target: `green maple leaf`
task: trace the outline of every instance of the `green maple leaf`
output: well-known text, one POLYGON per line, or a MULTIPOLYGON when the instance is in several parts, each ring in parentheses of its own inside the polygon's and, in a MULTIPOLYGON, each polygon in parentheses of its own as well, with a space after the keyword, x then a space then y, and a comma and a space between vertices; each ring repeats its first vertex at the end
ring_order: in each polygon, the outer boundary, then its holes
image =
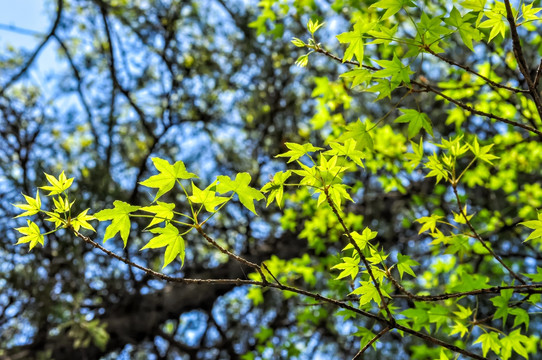
POLYGON ((413 109, 399 109, 403 114, 394 121, 400 123, 409 123, 408 130, 408 137, 411 138, 418 134, 423 127, 432 137, 433 133, 431 122, 428 116, 424 113, 419 112, 413 109))
POLYGON ((407 164, 407 165, 410 170, 411 171, 415 169, 419 164, 423 158, 424 154, 423 145, 423 138, 421 138, 419 144, 417 144, 410 140, 412 151, 413 149, 413 153, 405 153, 404 155, 407 160, 409 160, 407 164))
POLYGON ((153 163, 160 174, 154 175, 139 184, 152 188, 158 188, 158 191, 153 201, 153 202, 172 189, 175 184, 178 180, 185 179, 198 178, 195 174, 186 171, 185 165, 181 160, 172 165, 166 160, 154 157, 156 158, 152 158, 153 163))
MULTIPOLYGON (((370 228, 366 227, 362 232, 362 234, 360 234, 356 231, 351 232, 351 235, 354 240, 360 249, 363 250, 365 249, 368 243, 378 235, 378 232, 374 231, 373 232, 370 228)), ((353 249, 355 247, 350 243, 343 248, 343 252, 345 250, 353 249)))
POLYGON ((496 296, 490 299, 490 300, 497 309, 494 315, 494 319, 503 318, 503 323, 506 323, 507 317, 510 309, 509 306, 509 301, 513 294, 513 289, 508 289, 504 290, 501 290, 501 296, 496 296))
POLYGON ((50 192, 48 196, 61 194, 71 186, 73 182, 74 178, 67 179, 65 175, 64 171, 59 175, 58 179, 51 175, 44 173, 48 181, 52 185, 43 186, 39 188, 50 192))
POLYGON ((360 65, 363 61, 364 51, 364 35, 374 27, 376 23, 369 23, 364 19, 360 19, 354 24, 353 31, 347 32, 337 35, 338 42, 345 44, 349 44, 346 50, 343 58, 343 62, 351 60, 355 56, 360 65))
POLYGON ((364 167, 361 159, 365 158, 365 154, 362 152, 356 149, 358 143, 352 138, 348 138, 344 143, 344 145, 342 145, 337 142, 332 142, 329 144, 332 149, 325 152, 324 151, 324 155, 332 155, 343 156, 347 157, 355 163, 361 167, 364 167))
POLYGON ((448 171, 445 170, 443 165, 436 154, 434 153, 433 155, 428 157, 428 161, 424 166, 430 169, 431 170, 426 176, 426 177, 430 177, 434 176, 437 177, 437 183, 438 183, 443 179, 448 181, 449 175, 448 171))
POLYGON ((175 204, 171 203, 167 203, 159 201, 158 200, 156 205, 148 206, 139 208, 139 210, 155 214, 150 223, 146 228, 148 228, 152 226, 173 218, 174 214, 173 209, 175 208, 175 204))
POLYGON ((284 201, 283 196, 284 188, 284 184, 287 179, 291 176, 291 171, 286 171, 284 172, 278 172, 274 175, 272 180, 266 184, 261 188, 261 192, 264 193, 270 192, 267 198, 267 207, 275 200, 276 200, 278 207, 282 208, 284 201))
POLYGON ((241 203, 248 209, 257 215, 254 204, 254 200, 258 201, 264 199, 265 197, 260 191, 249 186, 251 180, 251 176, 248 173, 244 172, 236 175, 235 181, 227 176, 218 176, 218 184, 216 187, 217 191, 222 194, 232 191, 237 194, 241 203))
POLYGON ((336 280, 341 279, 350 275, 353 281, 357 275, 359 271, 359 265, 360 259, 358 258, 346 257, 342 257, 343 262, 331 267, 331 269, 337 269, 342 271, 336 278, 336 280))
POLYGON ((86 229, 91 230, 95 232, 95 229, 88 222, 88 221, 97 219, 95 217, 91 215, 87 215, 87 213, 89 209, 87 209, 83 211, 78 215, 70 221, 71 225, 74 230, 77 231, 82 227, 86 229))
POLYGON ((538 220, 531 220, 519 223, 519 225, 522 225, 526 227, 535 230, 523 241, 526 241, 537 238, 542 237, 542 212, 538 213, 538 220))
POLYGON ((392 60, 379 60, 375 62, 383 68, 377 71, 373 75, 373 77, 378 78, 391 78, 391 90, 392 90, 399 86, 403 82, 410 85, 410 74, 415 73, 411 70, 409 65, 403 65, 403 64, 395 53, 392 60))
POLYGON ((39 227, 33 222, 27 219, 27 227, 20 227, 15 229, 20 233, 24 235, 18 239, 17 245, 25 243, 29 243, 29 251, 33 249, 38 243, 42 245, 44 244, 44 237, 41 233, 39 227))
POLYGON ((364 123, 360 119, 358 121, 351 123, 346 126, 346 132, 340 136, 337 140, 339 142, 343 142, 346 144, 347 139, 355 139, 356 143, 355 149, 359 150, 363 150, 365 148, 372 150, 374 146, 372 138, 368 131, 372 126, 368 121, 364 123))
POLYGON ((479 144, 476 137, 475 137, 472 145, 468 144, 469 147, 473 153, 476 157, 477 158, 482 160, 492 165, 493 165, 491 161, 492 160, 500 158, 489 153, 490 149, 495 145, 493 144, 488 145, 480 148, 479 144))
POLYGON ((530 278, 534 282, 542 282, 542 268, 537 266, 537 273, 535 274, 523 274, 526 276, 530 278))
POLYGON ((24 197, 27 202, 27 204, 13 204, 13 206, 26 211, 14 217, 16 218, 24 216, 29 216, 33 215, 37 213, 41 210, 41 200, 39 194, 39 190, 37 190, 36 197, 35 199, 29 196, 23 194, 24 197))
POLYGON ((316 147, 309 143, 303 144, 304 145, 293 143, 287 142, 285 144, 290 151, 274 156, 277 157, 289 157, 288 163, 297 160, 303 156, 311 152, 316 152, 314 151, 322 150, 322 148, 316 147))
POLYGON ((407 6, 412 7, 416 7, 416 4, 410 0, 380 0, 369 7, 375 7, 381 9, 386 9, 386 11, 381 18, 382 20, 386 19, 400 11, 402 8, 407 6))
POLYGON ((481 41, 482 35, 479 30, 475 29, 469 21, 475 17, 472 13, 468 13, 463 16, 462 17, 460 13, 454 6, 450 13, 449 17, 444 19, 445 23, 456 28, 459 32, 461 38, 466 46, 472 51, 474 51, 472 40, 481 41))
POLYGON ((465 8, 470 9, 476 12, 479 12, 484 10, 487 0, 465 0, 461 5, 465 8))
POLYGON ((542 10, 542 8, 533 8, 533 3, 532 3, 528 5, 522 4, 522 10, 521 10, 524 21, 526 21, 541 20, 542 18, 536 15, 538 12, 542 10))
POLYGON ((113 220, 112 222, 106 229, 104 236, 104 244, 109 239, 115 236, 119 231, 125 247, 126 246, 128 237, 130 232, 131 223, 130 222, 129 214, 138 210, 141 207, 132 205, 118 200, 113 202, 115 208, 111 209, 104 209, 95 214, 95 218, 101 221, 113 220))
POLYGON ((189 200, 194 203, 200 203, 204 205, 206 211, 211 212, 216 212, 216 207, 228 201, 228 198, 224 197, 216 196, 216 181, 203 190, 200 189, 192 183, 192 187, 193 195, 189 196, 189 200))
POLYGON ((505 17, 506 12, 496 6, 495 9, 488 11, 484 12, 485 16, 489 19, 481 23, 478 27, 481 28, 490 28, 491 30, 489 36, 488 43, 495 37, 500 34, 504 39, 507 25, 507 21, 505 17))
POLYGON ((511 357, 512 349, 527 360, 529 357, 528 352, 526 346, 532 349, 536 349, 536 345, 533 347, 532 345, 536 340, 530 338, 520 333, 520 329, 516 329, 499 341, 501 342, 502 348, 501 356, 503 360, 507 360, 511 357))
POLYGON ((363 83, 368 84, 371 82, 372 77, 372 73, 368 70, 361 68, 356 68, 352 70, 347 72, 340 75, 341 78, 350 78, 354 79, 352 81, 351 88, 353 88, 363 83))
POLYGON ((397 257, 398 261, 397 266, 397 268, 400 274, 400 278, 402 279, 403 273, 407 273, 413 276, 414 277, 416 277, 416 275, 412 269, 411 270, 411 266, 416 266, 421 264, 409 257, 411 256, 399 254, 398 252, 397 257))
POLYGON ((490 349, 496 354, 499 354, 501 347, 501 343, 499 339, 498 333, 494 332, 489 332, 491 333, 484 333, 478 337, 478 339, 473 344, 482 343, 483 356, 485 357, 490 349))
POLYGON ((172 262, 178 255, 181 259, 182 264, 184 264, 185 252, 185 247, 184 240, 176 227, 171 224, 166 224, 166 226, 162 228, 153 228, 149 230, 151 233, 160 235, 154 237, 143 247, 139 250, 150 248, 156 248, 167 247, 164 256, 164 263, 162 269, 172 262))
POLYGON ((436 226, 437 222, 439 222, 439 220, 443 218, 442 216, 434 214, 433 214, 429 217, 423 217, 416 220, 415 221, 421 224, 423 224, 419 231, 419 235, 420 234, 428 230, 429 230, 434 233, 436 226))
MULTIPOLYGON (((375 286, 371 281, 360 281, 361 286, 357 288, 349 294, 361 295, 359 299, 359 304, 360 306, 364 305, 368 303, 372 300, 378 305, 380 305, 381 301, 380 295, 379 295, 378 291, 375 286)), ((385 291, 381 288, 382 295, 391 298, 385 291)))

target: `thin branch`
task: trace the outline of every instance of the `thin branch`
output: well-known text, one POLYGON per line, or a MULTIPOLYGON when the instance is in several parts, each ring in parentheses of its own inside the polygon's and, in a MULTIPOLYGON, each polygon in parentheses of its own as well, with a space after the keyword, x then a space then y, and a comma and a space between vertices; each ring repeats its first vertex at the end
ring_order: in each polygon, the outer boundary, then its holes
POLYGON ((542 137, 542 132, 530 126, 495 115, 491 113, 487 113, 476 109, 475 108, 460 101, 452 98, 444 94, 431 86, 427 84, 415 81, 411 81, 412 83, 438 95, 447 100, 453 103, 459 107, 472 113, 472 114, 496 120, 510 125, 515 126, 534 133, 542 137))
POLYGON ((386 327, 376 335, 354 356, 352 360, 357 360, 362 359, 363 355, 364 352, 374 343, 381 337, 389 331, 391 330, 390 327, 386 327))
POLYGON ((204 232, 201 226, 197 225, 195 228, 200 235, 205 238, 207 242, 208 242, 220 251, 236 261, 243 264, 248 266, 256 270, 260 274, 263 283, 267 283, 266 277, 264 275, 259 265, 251 262, 231 252, 220 245, 217 242, 204 232))
POLYGON ((508 22, 510 26, 510 30, 512 39, 513 51, 518 64, 519 69, 526 81, 529 89, 529 92, 536 106, 540 118, 542 121, 542 100, 539 93, 537 91, 535 84, 535 82, 531 79, 529 69, 524 55, 519 36, 517 30, 513 13, 510 2, 509 0, 504 0, 506 11, 506 17, 508 22))
POLYGON ((534 84, 535 88, 538 88, 539 83, 542 72, 542 59, 541 59, 538 67, 536 73, 534 81, 534 84))
POLYGON ((383 295, 378 282, 372 270, 371 266, 360 248, 356 242, 353 238, 350 231, 344 222, 343 218, 340 215, 328 192, 328 188, 324 186, 324 192, 326 199, 332 210, 342 227, 350 242, 353 246, 359 255, 364 264, 371 279, 375 287, 382 302, 383 307, 391 323, 391 324, 395 324, 395 320, 390 310, 389 310, 387 302, 383 295))
POLYGON ((17 26, 0 23, 0 30, 10 31, 24 35, 35 36, 45 36, 45 34, 35 30, 19 27, 17 26))
POLYGON ((426 45, 423 49, 424 50, 441 60, 449 64, 460 68, 482 79, 491 86, 504 89, 516 93, 529 93, 529 90, 520 89, 500 84, 477 72, 468 66, 463 65, 443 56, 439 54, 434 52, 430 47, 426 45))
MULTIPOLYGON (((519 127, 523 129, 534 133, 542 137, 542 132, 534 128, 515 121, 509 120, 500 116, 478 110, 458 100, 452 98, 439 91, 428 84, 422 83, 411 79, 411 83, 416 85, 427 91, 432 92, 455 104, 459 107, 472 113, 472 114, 490 118, 510 125, 519 127)), ((345 61, 341 58, 321 48, 317 47, 314 52, 321 53, 339 62, 353 65, 359 67, 360 63, 356 61, 345 61)), ((362 67, 372 71, 376 71, 380 69, 370 66, 362 65, 362 67)))
POLYGON ((57 0, 57 6, 56 17, 51 29, 34 51, 22 68, 21 68, 19 72, 12 76, 7 82, 0 90, 0 96, 3 96, 6 90, 16 82, 31 66, 41 51, 55 33, 60 23, 63 11, 63 0, 57 0))
POLYGON ((274 288, 279 290, 292 292, 312 298, 318 301, 325 302, 351 311, 362 316, 375 320, 388 326, 403 331, 426 341, 466 356, 476 360, 488 360, 487 358, 468 351, 428 335, 401 325, 369 312, 356 308, 341 301, 330 298, 305 290, 286 285, 279 285, 272 283, 266 283, 262 281, 235 279, 189 279, 169 276, 137 264, 108 250, 88 237, 71 228, 75 235, 87 243, 114 258, 128 265, 143 271, 147 274, 166 281, 186 284, 207 285, 223 284, 238 285, 250 285, 274 288))
POLYGON ((513 277, 523 284, 526 284, 525 280, 512 270, 509 266, 505 264, 501 257, 491 249, 491 248, 483 238, 479 235, 474 227, 470 221, 467 215, 463 209, 463 206, 457 191, 457 184, 453 182, 452 188, 455 195, 460 212, 466 223, 476 239, 480 242, 483 246, 513 277))

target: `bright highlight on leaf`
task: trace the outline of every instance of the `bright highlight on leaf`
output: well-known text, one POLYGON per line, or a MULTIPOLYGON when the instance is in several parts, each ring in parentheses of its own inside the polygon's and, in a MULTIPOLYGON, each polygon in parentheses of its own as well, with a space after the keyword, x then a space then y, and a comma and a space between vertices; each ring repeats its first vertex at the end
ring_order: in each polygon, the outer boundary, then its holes
POLYGON ((152 188, 157 188, 158 190, 153 202, 172 189, 178 180, 197 178, 195 174, 186 171, 185 165, 181 160, 172 165, 166 160, 154 157, 152 161, 159 173, 160 174, 154 175, 139 184, 152 188))
POLYGON ((152 238, 141 250, 150 248, 154 249, 155 248, 167 247, 164 256, 163 269, 174 260, 178 255, 181 259, 181 264, 184 264, 185 252, 185 247, 184 240, 176 227, 171 224, 167 224, 162 228, 153 228, 149 230, 152 234, 160 234, 152 238))
POLYGON ((240 202, 248 209, 252 212, 257 215, 253 201, 258 201, 264 199, 265 197, 260 191, 249 186, 251 179, 251 177, 247 172, 238 173, 234 181, 229 176, 218 176, 218 183, 216 187, 217 191, 222 194, 232 191, 237 194, 240 202))
POLYGON ((262 187, 261 192, 265 193, 270 192, 267 198, 267 206, 269 206, 275 199, 280 209, 284 204, 283 198, 284 188, 284 184, 287 179, 291 176, 291 171, 286 171, 284 172, 277 172, 274 176, 271 182, 269 182, 262 187))
POLYGON ((80 227, 90 230, 95 231, 95 229, 88 222, 88 221, 97 219, 95 217, 91 215, 87 215, 87 213, 89 209, 86 209, 74 218, 71 221, 71 225, 75 231, 79 231, 80 227))
POLYGON ((74 178, 67 179, 65 175, 64 170, 58 178, 58 179, 51 175, 44 173, 48 181, 51 185, 44 186, 40 187, 42 189, 46 191, 50 191, 48 196, 61 194, 65 191, 72 185, 74 178))
POLYGON ((217 211, 216 207, 221 205, 230 200, 226 197, 216 196, 216 182, 214 182, 206 188, 207 189, 202 190, 192 183, 192 187, 193 195, 189 196, 189 200, 193 203, 203 204, 206 211, 213 213, 217 211))
POLYGON ((156 205, 148 206, 139 208, 139 210, 155 214, 147 228, 152 227, 152 226, 163 222, 172 219, 174 215, 173 209, 175 208, 175 204, 171 203, 165 203, 158 200, 156 205))
POLYGON ((27 227, 21 227, 14 229, 26 236, 21 236, 16 244, 17 245, 25 243, 29 243, 29 251, 33 249, 38 243, 42 245, 44 244, 44 238, 40 231, 40 230, 36 223, 35 223, 27 219, 27 227))
POLYGON ((35 199, 29 196, 23 194, 24 197, 27 202, 27 204, 13 204, 13 206, 26 211, 14 217, 16 218, 24 216, 30 216, 35 214, 39 212, 41 208, 41 200, 39 194, 39 189, 36 193, 36 197, 35 199))
POLYGON ((104 209, 95 214, 95 218, 101 221, 113 220, 112 222, 106 229, 104 237, 104 243, 109 239, 115 236, 119 231, 125 247, 126 246, 131 226, 130 217, 130 213, 137 211, 141 207, 132 205, 118 200, 113 202, 115 208, 111 209, 104 209))

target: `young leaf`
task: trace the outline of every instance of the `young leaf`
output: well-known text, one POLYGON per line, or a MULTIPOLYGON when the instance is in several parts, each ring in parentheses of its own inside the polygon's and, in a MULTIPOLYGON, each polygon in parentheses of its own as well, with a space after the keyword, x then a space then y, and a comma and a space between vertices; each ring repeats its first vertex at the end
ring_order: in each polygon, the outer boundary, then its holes
POLYGON ((378 78, 391 78, 392 90, 399 86, 403 82, 410 85, 410 74, 415 73, 411 70, 409 65, 403 65, 403 64, 395 53, 392 60, 386 60, 374 61, 384 69, 376 71, 373 75, 373 77, 378 78))
POLYGON ((192 187, 193 195, 189 196, 189 200, 193 203, 199 203, 203 204, 206 210, 211 213, 216 212, 216 207, 228 201, 228 198, 224 197, 216 196, 216 181, 210 185, 204 190, 200 189, 192 183, 192 187))
MULTIPOLYGON (((378 305, 380 305, 381 301, 380 295, 379 295, 378 291, 375 286, 371 281, 360 281, 361 286, 357 288, 349 294, 361 295, 359 299, 359 304, 360 306, 364 305, 368 303, 372 300, 378 305)), ((381 288, 382 295, 391 298, 385 291, 381 288)))
POLYGON ((101 221, 112 220, 112 222, 106 229, 104 237, 104 243, 109 239, 115 236, 119 231, 125 247, 126 246, 128 237, 130 232, 131 222, 130 224, 129 214, 138 210, 141 207, 132 205, 118 200, 114 202, 114 209, 104 209, 95 214, 95 218, 101 221))
POLYGON ((284 185, 285 181, 291 176, 291 171, 286 171, 284 172, 277 172, 274 176, 272 181, 267 183, 261 188, 261 192, 266 193, 270 191, 270 193, 267 198, 267 206, 269 206, 275 199, 278 205, 281 209, 284 203, 283 199, 284 185))
POLYGON ((365 158, 364 153, 356 149, 357 143, 353 138, 345 140, 344 145, 342 145, 336 142, 332 142, 329 144, 332 149, 325 152, 324 151, 324 155, 335 155, 348 157, 348 158, 361 167, 364 167, 361 159, 365 158))
POLYGON ((358 258, 346 257, 342 257, 343 262, 336 265, 330 269, 338 269, 343 271, 335 278, 338 280, 351 275, 351 279, 354 280, 357 275, 359 271, 359 266, 360 260, 358 256, 358 258))
POLYGON ((16 244, 17 245, 25 243, 29 243, 29 251, 33 249, 38 243, 42 245, 44 244, 44 238, 40 231, 39 227, 33 222, 27 219, 27 227, 21 227, 14 229, 26 236, 21 236, 16 244))
POLYGON ((88 221, 97 219, 95 217, 91 215, 87 215, 87 213, 89 209, 85 209, 87 210, 82 211, 79 215, 71 220, 71 225, 75 231, 80 231, 78 230, 82 227, 86 229, 91 230, 95 232, 95 229, 88 222, 88 221))
POLYGON ((485 357, 490 349, 496 354, 499 354, 501 348, 501 344, 499 338, 498 333, 494 332, 489 332, 491 333, 484 333, 478 337, 478 339, 473 343, 475 344, 480 343, 482 344, 483 356, 485 357))
POLYGON ((405 272, 415 277, 417 276, 411 268, 411 266, 416 266, 421 264, 410 258, 410 256, 398 253, 397 256, 398 259, 397 268, 400 274, 400 278, 402 279, 404 271, 405 272))
POLYGON ((400 123, 409 123, 408 130, 408 135, 409 139, 413 137, 418 134, 422 127, 433 137, 433 132, 431 122, 426 114, 413 109, 399 109, 403 114, 394 121, 400 123))
POLYGON ((454 6, 450 13, 449 17, 444 19, 445 23, 456 28, 459 32, 461 38, 466 46, 472 51, 474 51, 472 40, 478 41, 482 39, 482 35, 479 30, 475 29, 471 24, 469 20, 475 17, 472 13, 468 13, 463 16, 462 17, 460 13, 454 6))
POLYGON ((386 19, 400 11, 404 6, 414 7, 417 5, 410 0, 380 0, 369 7, 374 7, 387 10, 386 11, 381 18, 382 20, 386 19))
POLYGON ((41 210, 41 200, 39 194, 39 189, 36 193, 36 197, 35 199, 29 196, 23 194, 24 197, 27 202, 27 204, 13 204, 13 206, 26 211, 14 217, 16 218, 24 216, 29 216, 33 215, 37 213, 41 210))
POLYGON ((297 160, 303 156, 311 152, 322 150, 322 148, 316 147, 309 143, 301 145, 299 144, 286 142, 285 144, 290 151, 274 156, 277 157, 289 157, 288 163, 297 160))
POLYGON ((159 201, 158 200, 156 205, 148 206, 139 208, 139 210, 155 214, 150 223, 146 228, 152 227, 152 226, 173 218, 174 215, 173 210, 175 208, 175 204, 171 203, 167 203, 159 201))
MULTIPOLYGON (((363 230, 362 234, 360 234, 356 231, 351 232, 351 235, 354 240, 360 249, 363 250, 365 249, 370 240, 374 239, 377 236, 378 232, 374 231, 373 231, 368 227, 367 227, 363 230)), ((351 243, 347 245, 346 246, 343 250, 353 249, 354 248, 352 244, 351 243)))
POLYGON ((154 175, 139 184, 152 188, 157 188, 158 190, 153 202, 172 189, 177 180, 184 179, 198 178, 195 174, 187 172, 184 164, 181 160, 172 165, 166 160, 154 157, 156 158, 152 158, 153 163, 160 174, 154 175))
POLYGON ((346 50, 343 58, 343 62, 352 60, 351 59, 355 56, 360 64, 363 62, 364 50, 364 34, 373 29, 375 23, 370 23, 364 20, 360 19, 354 24, 353 31, 347 32, 337 35, 338 42, 345 44, 350 44, 346 50))
POLYGON ((184 240, 176 227, 171 224, 166 224, 165 228, 153 228, 149 230, 152 234, 160 234, 152 238, 141 250, 149 248, 159 248, 167 246, 164 257, 164 261, 162 269, 172 262, 178 255, 181 259, 181 267, 184 263, 185 253, 185 247, 184 240))
POLYGON ((249 186, 251 180, 251 176, 248 173, 244 172, 238 174, 234 180, 227 176, 218 176, 218 180, 217 191, 222 194, 232 191, 237 194, 241 203, 248 209, 252 212, 257 215, 253 201, 255 200, 258 201, 264 199, 264 195, 260 191, 249 186))
POLYGON ((308 22, 307 27, 308 31, 312 34, 313 34, 321 27, 326 23, 319 23, 319 21, 317 20, 313 22, 311 19, 308 22))
POLYGON ((43 186, 39 188, 50 192, 48 196, 61 194, 71 186, 73 182, 74 178, 67 179, 65 175, 64 170, 59 176, 57 180, 54 176, 44 173, 48 181, 52 185, 43 186))
POLYGON ((519 223, 519 225, 522 225, 534 230, 524 241, 526 241, 542 237, 542 212, 538 213, 538 220, 532 220, 519 223))
POLYGON ((501 34, 504 39, 505 35, 507 21, 504 15, 500 10, 499 12, 496 6, 496 9, 491 10, 484 13, 489 19, 480 24, 478 28, 490 28, 491 30, 489 35, 488 44, 496 35, 501 34))

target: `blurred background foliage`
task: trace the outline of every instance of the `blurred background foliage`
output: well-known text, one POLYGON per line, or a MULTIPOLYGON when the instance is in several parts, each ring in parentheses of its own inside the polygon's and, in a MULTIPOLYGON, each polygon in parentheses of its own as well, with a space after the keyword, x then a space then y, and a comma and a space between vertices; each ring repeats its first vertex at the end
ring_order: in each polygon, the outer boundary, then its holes
MULTIPOLYGON (((376 126, 366 144, 365 169, 349 173, 346 180, 356 203, 345 204, 347 226, 361 232, 367 225, 378 232, 378 243, 386 249, 408 255, 422 264, 421 277, 406 284, 422 290, 447 283, 446 289, 460 288, 471 275, 501 279, 506 275, 474 242, 460 241, 441 251, 431 244, 432 238, 420 236, 415 218, 437 214, 448 217, 458 209, 448 187, 423 178, 424 170, 406 171, 404 153, 409 147, 406 126, 392 122, 400 114, 395 108, 418 108, 430 117, 436 138, 475 133, 481 141, 495 142, 493 153, 501 158, 496 168, 480 162, 466 174, 460 192, 473 203, 474 223, 518 272, 534 272, 540 242, 517 246, 527 231, 516 226, 520 219, 533 218, 542 203, 540 139, 464 112, 426 92, 404 97, 408 89, 374 103, 377 94, 351 88, 351 79, 338 76, 349 68, 317 54, 310 55, 307 69, 293 65, 303 51, 290 44, 291 37, 307 39, 306 22, 313 18, 327 21, 317 37, 325 48, 342 57, 343 49, 334 36, 350 29, 352 18, 378 16, 370 1, 330 0, 59 0, 47 2, 51 26, 40 38, 40 46, 24 52, 14 44, 0 54, 0 242, 0 355, 10 359, 172 359, 347 358, 356 353, 368 329, 379 330, 370 321, 337 314, 337 309, 295 296, 257 288, 222 286, 171 285, 148 277, 96 251, 73 236, 60 232, 47 237, 45 246, 30 252, 16 244, 14 203, 20 202, 20 193, 31 194, 45 182, 42 172, 58 175, 62 170, 75 179, 76 213, 90 207, 94 213, 119 199, 136 205, 149 203, 154 196, 137 184, 152 174, 151 156, 184 161, 188 169, 210 183, 216 175, 248 171, 259 188, 277 171, 287 167, 273 156, 286 151, 285 142, 324 144, 346 132, 360 118, 376 126), (46 77, 46 85, 29 74, 44 47, 54 48, 58 66, 46 77), (465 277, 449 276, 453 268, 465 277)), ((230 206, 216 217, 206 231, 238 253, 257 263, 269 259, 268 265, 283 280, 341 299, 352 290, 347 282, 335 280, 329 269, 338 262, 342 232, 329 207, 319 207, 307 189, 288 194, 284 211, 258 204, 259 218, 240 206, 230 206)), ((465 72, 424 54, 410 62, 415 74, 465 102, 541 126, 532 105, 522 96, 494 90, 465 72)), ((451 37, 440 43, 446 55, 504 83, 521 86, 509 44, 497 38, 491 43, 476 43, 476 53, 461 45, 460 38, 451 37)), ((167 274, 197 278, 247 278, 250 271, 209 248, 198 236, 188 237, 185 266, 180 271, 180 263, 166 268, 167 274)), ((119 239, 110 240, 106 247, 136 262, 160 269, 162 253, 137 250, 150 238, 136 222, 126 249, 119 239)), ((439 352, 416 339, 402 339, 394 333, 391 340, 379 346, 379 359, 427 359, 439 352)), ((542 53, 541 28, 521 29, 527 58, 534 59, 542 53)), ((402 44, 367 46, 366 56, 387 59, 410 50, 402 44)), ((445 15, 451 8, 447 1, 418 2, 425 12, 445 15)), ((404 34, 414 32, 405 14, 399 13, 393 20, 404 34)), ((486 298, 478 306, 480 315, 492 304, 486 298)), ((187 205, 173 195, 166 195, 181 209, 187 205)), ((541 330, 541 322, 530 326, 533 333, 541 330)), ((420 18, 422 10, 412 9, 414 18, 420 18)))

